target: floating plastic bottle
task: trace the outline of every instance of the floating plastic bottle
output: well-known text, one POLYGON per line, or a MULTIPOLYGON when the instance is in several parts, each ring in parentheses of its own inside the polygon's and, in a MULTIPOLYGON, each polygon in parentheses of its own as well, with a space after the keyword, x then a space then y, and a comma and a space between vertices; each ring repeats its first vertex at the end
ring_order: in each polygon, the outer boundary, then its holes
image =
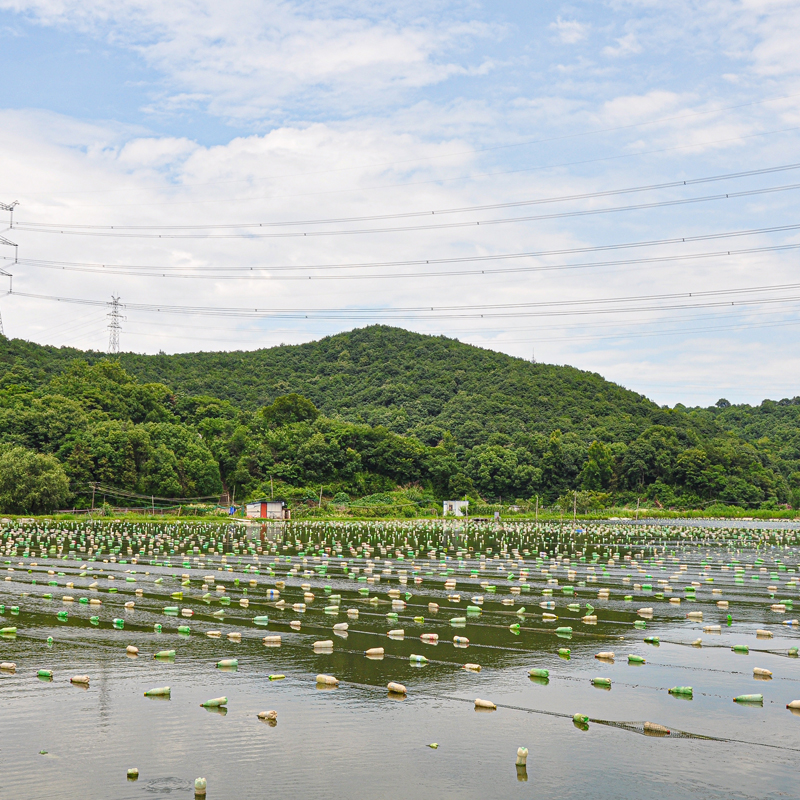
POLYGON ((382 657, 385 652, 383 647, 377 647, 373 648, 370 648, 365 651, 365 655, 369 657, 382 657))
POLYGON ((595 658, 603 660, 609 660, 613 661, 615 656, 614 652, 610 651, 601 651, 595 655, 595 658))
POLYGON ((520 766, 522 767, 526 766, 527 759, 528 755, 528 748, 523 747, 519 747, 517 751, 516 766, 520 766))
POLYGON ((16 664, 13 662, 0 662, 0 671, 9 672, 15 672, 16 668, 16 664))
POLYGON ((611 679, 603 677, 596 677, 591 679, 592 685, 605 688, 611 688, 611 679))
POLYGON ((88 686, 90 682, 90 676, 86 675, 77 675, 70 678, 70 683, 78 685, 83 685, 88 686))
POLYGON ((464 664, 462 668, 469 671, 480 672, 481 670, 481 665, 474 663, 468 663, 464 664))
POLYGON ((741 644, 737 644, 731 648, 733 652, 738 653, 745 654, 749 654, 749 646, 741 644))
POLYGON ((674 695, 688 697, 693 697, 693 688, 689 686, 677 686, 671 688, 668 690, 669 694, 674 695))
POLYGON ((128 768, 127 771, 126 776, 128 780, 133 781, 137 780, 139 776, 139 772, 138 768, 128 768))
POLYGON ((660 644, 660 640, 658 636, 648 636, 643 638, 645 643, 657 645, 660 644))
POLYGON ((259 625, 269 625, 269 617, 265 615, 260 616, 256 616, 253 620, 254 624, 259 625))
POLYGON ((46 669, 39 669, 37 672, 37 677, 51 679, 53 676, 53 671, 46 669))
POLYGON ((492 710, 496 710, 497 706, 492 702, 488 700, 477 698, 474 702, 475 709, 476 708, 492 710))
POLYGON ((217 698, 211 699, 201 704, 200 703, 201 707, 208 708, 218 708, 222 707, 227 706, 228 701, 227 697, 219 697, 217 698))
POLYGON ((664 726, 657 723, 648 722, 646 721, 643 727, 645 734, 665 736, 670 734, 670 730, 664 726))
POLYGON ((271 674, 268 676, 268 680, 272 681, 285 679, 286 676, 283 674, 271 674))
POLYGON ((128 645, 126 648, 126 653, 130 655, 138 655, 139 651, 138 647, 132 645, 128 645))
POLYGON ((395 682, 390 682, 387 686, 387 690, 391 693, 396 694, 407 695, 407 690, 405 685, 395 682))
POLYGON ((338 686, 339 684, 339 679, 331 675, 321 674, 316 675, 316 683, 321 685, 338 686))
POLYGON ((531 668, 528 673, 529 677, 545 678, 549 678, 549 670, 544 668, 531 668))
POLYGON ((196 778, 194 783, 195 795, 197 797, 205 797, 207 790, 207 783, 206 778, 202 777, 196 778))
POLYGON ((262 638, 262 643, 267 646, 279 646, 281 643, 281 635, 272 635, 268 636, 262 638))
POLYGON ((276 722, 278 714, 276 710, 269 710, 271 711, 259 712, 257 716, 260 720, 271 722, 276 722))
POLYGON ((158 687, 144 692, 144 697, 171 697, 171 691, 170 687, 158 687))
POLYGON ((635 664, 642 664, 646 663, 644 657, 639 655, 633 654, 629 654, 627 658, 628 658, 628 663, 635 664))
POLYGON ((579 713, 573 714, 573 722, 580 724, 585 724, 589 722, 589 716, 579 713))
POLYGON ((234 658, 230 658, 228 659, 223 659, 217 662, 216 665, 217 668, 227 668, 238 667, 238 659, 234 658))
POLYGON ((754 667, 753 672, 754 676, 758 677, 767 678, 772 678, 772 673, 769 669, 754 667))
POLYGON ((414 654, 410 654, 409 661, 417 663, 427 663, 429 659, 423 655, 414 654))
POLYGON ((153 659, 174 659, 176 654, 176 650, 164 650, 158 652, 154 654, 153 659))
POLYGON ((564 626, 556 628, 556 634, 567 635, 571 635, 573 631, 572 627, 568 626, 564 626))
POLYGON ((740 695, 733 698, 733 701, 737 703, 752 704, 759 704, 763 703, 763 694, 743 694, 745 695, 740 695))
POLYGON ((786 707, 788 709, 796 709, 800 710, 800 700, 794 700, 787 704, 786 707))
POLYGON ((572 651, 568 648, 559 648, 558 653, 558 655, 564 658, 569 658, 572 651))

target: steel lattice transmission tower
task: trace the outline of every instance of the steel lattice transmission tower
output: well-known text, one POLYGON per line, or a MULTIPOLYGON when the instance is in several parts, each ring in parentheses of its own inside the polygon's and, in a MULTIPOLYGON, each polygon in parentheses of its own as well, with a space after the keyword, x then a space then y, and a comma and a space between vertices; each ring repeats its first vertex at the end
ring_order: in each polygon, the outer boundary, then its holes
POLYGON ((112 295, 111 310, 108 315, 110 321, 108 326, 109 332, 109 339, 108 352, 111 354, 118 354, 120 345, 119 338, 121 327, 120 322, 126 319, 120 313, 121 304, 119 296, 112 295))
MULTIPOLYGON (((4 232, 13 228, 13 212, 15 207, 18 203, 15 201, 10 204, 0 203, 0 210, 9 212, 9 223, 8 228, 4 229, 4 232)), ((17 244, 0 235, 0 244, 15 247, 14 263, 16 264, 18 260, 18 248, 17 244)), ((4 269, 0 268, 0 275, 9 278, 9 289, 7 294, 11 294, 11 286, 12 274, 4 269)), ((0 336, 5 336, 2 321, 2 316, 0 316, 0 336)))

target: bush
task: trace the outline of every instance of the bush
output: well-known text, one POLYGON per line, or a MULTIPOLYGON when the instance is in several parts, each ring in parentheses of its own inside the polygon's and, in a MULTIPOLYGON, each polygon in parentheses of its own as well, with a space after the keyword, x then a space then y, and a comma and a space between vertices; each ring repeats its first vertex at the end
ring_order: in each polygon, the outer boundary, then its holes
POLYGON ((69 495, 69 482, 62 466, 54 456, 37 453, 24 447, 15 447, 0 454, 0 510, 5 513, 48 513, 64 505, 69 495))

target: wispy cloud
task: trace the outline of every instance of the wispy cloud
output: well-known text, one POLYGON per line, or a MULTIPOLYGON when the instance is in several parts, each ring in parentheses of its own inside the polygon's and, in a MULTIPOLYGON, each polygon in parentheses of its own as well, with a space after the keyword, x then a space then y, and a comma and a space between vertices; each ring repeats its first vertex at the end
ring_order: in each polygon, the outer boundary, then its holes
POLYGON ((575 20, 566 20, 559 16, 555 22, 551 23, 550 28, 555 31, 557 36, 560 41, 566 44, 575 44, 587 38, 589 30, 589 25, 575 20))
POLYGON ((407 91, 436 84, 455 76, 485 73, 491 66, 490 59, 466 60, 464 56, 473 41, 500 36, 501 27, 473 20, 448 10, 435 16, 400 15, 377 3, 370 14, 356 13, 336 4, 233 0, 221 4, 212 0, 79 0, 1 0, 0 8, 22 12, 42 24, 79 29, 135 51, 151 66, 162 72, 176 91, 155 104, 168 106, 184 102, 186 97, 205 102, 211 114, 237 119, 278 118, 288 108, 319 106, 346 112, 394 102, 407 91))

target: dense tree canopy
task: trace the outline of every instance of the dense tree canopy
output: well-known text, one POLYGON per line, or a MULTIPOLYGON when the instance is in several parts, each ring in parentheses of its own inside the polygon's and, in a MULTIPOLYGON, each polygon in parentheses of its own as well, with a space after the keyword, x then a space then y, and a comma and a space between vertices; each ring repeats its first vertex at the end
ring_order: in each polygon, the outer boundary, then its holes
POLYGON ((574 490, 608 494, 623 500, 645 496, 665 506, 698 507, 715 501, 748 507, 800 502, 800 399, 764 403, 755 409, 722 401, 707 409, 663 408, 594 374, 566 367, 535 364, 448 340, 377 326, 302 345, 250 352, 118 357, 0 339, 0 505, 5 511, 42 509, 65 503, 88 504, 94 485, 140 495, 179 499, 209 497, 228 492, 243 500, 277 490, 285 495, 316 496, 322 486, 327 495, 365 496, 415 484, 434 497, 540 498, 548 502, 574 490), (32 478, 10 489, 20 470, 32 478))

